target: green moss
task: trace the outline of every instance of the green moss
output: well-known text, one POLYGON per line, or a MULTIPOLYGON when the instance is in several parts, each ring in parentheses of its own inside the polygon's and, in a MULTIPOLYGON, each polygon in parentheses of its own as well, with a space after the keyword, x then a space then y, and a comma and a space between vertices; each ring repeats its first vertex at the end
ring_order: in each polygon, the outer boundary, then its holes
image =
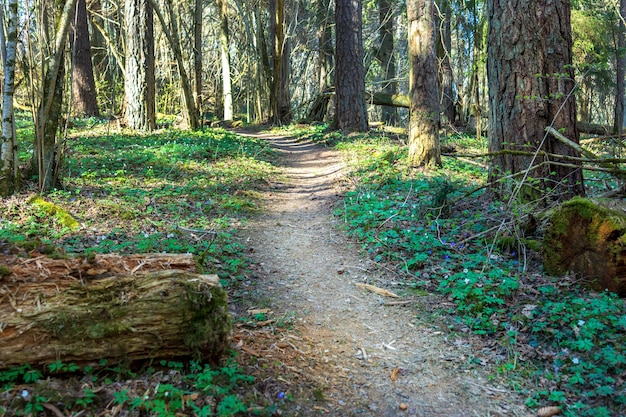
POLYGON ((211 352, 213 356, 207 360, 217 363, 227 344, 225 342, 232 329, 232 321, 228 313, 228 303, 226 291, 221 287, 215 287, 198 292, 199 284, 192 282, 184 283, 187 296, 184 302, 190 305, 183 310, 192 313, 186 320, 188 327, 184 340, 185 345, 196 351, 196 356, 202 356, 202 352, 211 352))
POLYGON ((62 226, 67 227, 72 230, 77 230, 80 226, 77 220, 72 217, 66 210, 59 206, 53 203, 49 202, 45 200, 39 196, 34 196, 28 201, 32 204, 40 208, 46 215, 54 217, 60 222, 62 226))
POLYGON ((2 277, 10 275, 12 272, 10 268, 9 268, 5 265, 0 265, 0 277, 2 277))

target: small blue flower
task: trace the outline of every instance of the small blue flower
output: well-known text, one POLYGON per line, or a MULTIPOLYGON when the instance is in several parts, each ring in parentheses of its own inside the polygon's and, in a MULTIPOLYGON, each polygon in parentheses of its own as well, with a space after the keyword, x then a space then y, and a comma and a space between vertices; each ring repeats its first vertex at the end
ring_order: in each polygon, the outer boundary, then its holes
POLYGON ((285 395, 285 393, 283 392, 279 392, 277 395, 278 398, 280 399, 284 399, 285 395))

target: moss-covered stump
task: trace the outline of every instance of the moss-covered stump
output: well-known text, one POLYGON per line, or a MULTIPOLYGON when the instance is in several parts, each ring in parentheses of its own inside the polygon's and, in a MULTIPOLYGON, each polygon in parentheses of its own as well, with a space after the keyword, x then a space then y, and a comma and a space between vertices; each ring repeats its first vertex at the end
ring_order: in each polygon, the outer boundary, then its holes
POLYGON ((581 278, 593 289, 600 291, 607 289, 618 294, 622 297, 626 296, 626 214, 600 206, 586 199, 575 198, 565 203, 551 214, 549 227, 545 234, 543 247, 544 265, 548 273, 559 276, 570 272, 581 278))
POLYGON ((0 275, 0 369, 23 364, 39 366, 60 360, 65 363, 96 364, 102 359, 107 359, 108 364, 156 358, 190 356, 216 363, 228 345, 231 327, 226 294, 216 275, 201 275, 180 269, 167 269, 168 263, 185 265, 188 261, 175 254, 168 262, 168 255, 135 255, 127 262, 120 256, 115 268, 105 269, 106 263, 91 259, 51 260, 45 257, 25 259, 12 256, 0 256, 0 263, 7 272, 0 275), (146 265, 151 265, 153 270, 146 270, 146 265), (81 268, 71 268, 76 263, 81 268))

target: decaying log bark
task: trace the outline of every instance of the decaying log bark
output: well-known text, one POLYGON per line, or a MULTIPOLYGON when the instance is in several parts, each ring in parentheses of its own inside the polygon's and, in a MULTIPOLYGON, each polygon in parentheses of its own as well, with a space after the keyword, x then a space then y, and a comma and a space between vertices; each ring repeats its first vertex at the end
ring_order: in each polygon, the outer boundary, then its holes
POLYGON ((107 359, 108 364, 146 359, 185 356, 190 356, 216 363, 228 344, 231 323, 227 306, 227 296, 216 275, 199 275, 192 272, 195 266, 191 255, 136 255, 132 256, 102 255, 89 260, 83 258, 69 259, 52 259, 42 256, 26 259, 11 255, 0 255, 0 369, 23 364, 39 366, 59 360, 65 363, 96 364, 102 359, 107 359))
POLYGON ((544 265, 548 273, 559 276, 570 272, 581 278, 593 289, 600 291, 607 289, 622 297, 626 296, 626 214, 600 206, 586 199, 574 198, 553 211, 550 216, 550 225, 545 235, 543 248, 544 256, 544 265))

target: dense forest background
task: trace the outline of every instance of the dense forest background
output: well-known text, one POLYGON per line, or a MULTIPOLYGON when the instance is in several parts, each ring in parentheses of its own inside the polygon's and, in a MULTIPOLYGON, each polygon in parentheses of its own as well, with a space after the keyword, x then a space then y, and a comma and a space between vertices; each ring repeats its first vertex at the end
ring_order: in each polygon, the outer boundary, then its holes
MULTIPOLYGON (((497 96, 495 85, 508 77, 497 73, 497 62, 510 60, 511 50, 517 57, 514 72, 540 81, 560 78, 562 91, 525 91, 521 83, 515 92, 518 101, 555 101, 573 94, 578 104, 576 114, 558 117, 579 119, 578 129, 595 133, 621 133, 624 115, 624 33, 619 1, 579 1, 569 4, 546 5, 522 2, 499 14, 500 3, 480 1, 339 1, 336 5, 329 1, 184 1, 172 2, 146 1, 70 0, 51 2, 5 2, 3 12, 4 119, 6 123, 2 149, 4 196, 18 188, 17 177, 16 152, 9 118, 14 108, 30 111, 36 124, 31 171, 39 174, 40 189, 49 189, 59 178, 62 162, 65 122, 76 116, 105 117, 137 130, 151 130, 165 122, 194 129, 218 120, 284 124, 293 121, 321 122, 332 119, 342 131, 365 130, 370 122, 379 121, 392 126, 409 127, 409 101, 413 103, 412 115, 436 113, 438 117, 412 121, 409 131, 410 150, 414 164, 440 164, 439 157, 427 149, 437 147, 435 131, 441 126, 451 129, 470 129, 480 137, 488 131, 490 104, 487 62, 492 63, 492 100, 502 103, 505 96, 497 96), (544 31, 548 21, 557 22, 561 34, 544 31), (516 48, 514 36, 521 37, 527 48, 523 63, 524 48, 516 48), (570 52, 564 56, 553 54, 561 45, 570 52), (557 39, 554 45, 532 39, 557 39)), ((515 115, 519 124, 534 124, 528 112, 515 115)), ((495 160, 498 167, 516 172, 516 163, 495 160)), ((504 138, 496 138, 490 150, 499 151, 504 138)), ((578 131, 569 129, 565 134, 577 143, 578 131)), ((564 124, 551 111, 548 123, 564 124)), ((493 114, 492 133, 503 114, 493 114)))

